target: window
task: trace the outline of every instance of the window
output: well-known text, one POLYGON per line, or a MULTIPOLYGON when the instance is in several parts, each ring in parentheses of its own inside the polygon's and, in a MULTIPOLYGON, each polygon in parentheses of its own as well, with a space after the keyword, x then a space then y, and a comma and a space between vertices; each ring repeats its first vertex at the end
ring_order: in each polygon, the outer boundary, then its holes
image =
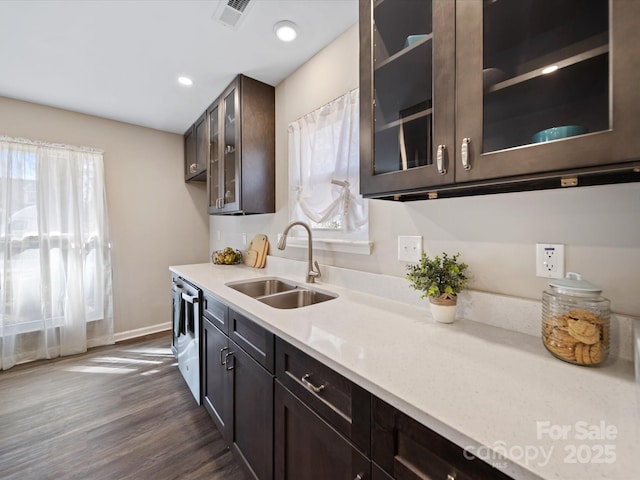
MULTIPOLYGON (((359 193, 359 90, 355 89, 324 106, 302 117, 289 125, 289 215, 291 221, 297 220, 307 222, 314 231, 314 239, 320 248, 358 253, 370 253, 367 201, 359 193)), ((297 232, 293 230, 294 239, 297 232)))
POLYGON ((0 367, 8 368, 26 358, 30 360, 86 351, 87 345, 111 343, 113 338, 111 290, 111 266, 106 224, 106 209, 101 152, 0 137, 0 333, 2 361, 0 367), (40 332, 43 338, 24 347, 20 335, 28 332, 40 332), (89 330, 104 339, 93 343, 89 330), (90 329, 87 322, 96 323, 90 329))

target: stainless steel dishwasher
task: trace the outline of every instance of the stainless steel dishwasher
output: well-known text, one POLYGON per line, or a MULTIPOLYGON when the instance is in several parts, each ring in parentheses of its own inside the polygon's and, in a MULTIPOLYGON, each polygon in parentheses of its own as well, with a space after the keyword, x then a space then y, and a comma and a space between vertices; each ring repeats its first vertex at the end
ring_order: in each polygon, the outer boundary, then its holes
POLYGON ((201 405, 200 388, 199 343, 202 293, 200 289, 178 276, 173 275, 172 280, 173 306, 173 320, 172 351, 178 361, 178 367, 197 403, 201 405))

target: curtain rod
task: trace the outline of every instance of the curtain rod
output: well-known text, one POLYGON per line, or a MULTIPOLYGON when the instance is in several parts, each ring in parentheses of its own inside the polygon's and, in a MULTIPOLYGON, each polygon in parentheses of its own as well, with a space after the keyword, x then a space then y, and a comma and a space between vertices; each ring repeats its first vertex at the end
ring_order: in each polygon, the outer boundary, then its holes
POLYGON ((30 145, 40 147, 52 148, 68 150, 85 153, 96 153, 103 154, 105 150, 82 146, 77 146, 59 143, 53 143, 42 141, 38 141, 22 138, 18 138, 6 136, 0 136, 0 141, 5 142, 10 142, 25 145, 30 145))
POLYGON ((347 92, 342 94, 330 101, 299 117, 291 123, 298 121, 303 118, 316 112, 332 104, 346 96, 351 94, 360 88, 358 87, 348 91, 347 92))

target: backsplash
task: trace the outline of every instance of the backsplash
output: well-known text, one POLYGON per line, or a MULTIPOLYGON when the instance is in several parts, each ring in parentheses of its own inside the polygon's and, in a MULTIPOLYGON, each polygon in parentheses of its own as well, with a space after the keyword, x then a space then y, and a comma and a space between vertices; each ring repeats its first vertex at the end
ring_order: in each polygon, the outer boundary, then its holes
MULTIPOLYGON (((471 290, 465 290, 459 296, 459 316, 469 320, 538 337, 541 337, 541 301, 471 290)), ((319 285, 323 283, 334 285, 424 308, 426 315, 430 315, 427 300, 420 298, 420 293, 412 289, 404 278, 381 274, 377 274, 331 266, 321 265, 322 277, 317 281, 319 285)), ((640 320, 628 316, 611 313, 611 336, 610 359, 618 358, 634 362, 634 322, 636 335, 640 335, 640 320)), ((304 281, 304 273, 307 267, 306 262, 268 255, 265 272, 269 275, 300 275, 300 281, 304 281)), ((640 365, 636 365, 636 373, 639 374, 640 365)))

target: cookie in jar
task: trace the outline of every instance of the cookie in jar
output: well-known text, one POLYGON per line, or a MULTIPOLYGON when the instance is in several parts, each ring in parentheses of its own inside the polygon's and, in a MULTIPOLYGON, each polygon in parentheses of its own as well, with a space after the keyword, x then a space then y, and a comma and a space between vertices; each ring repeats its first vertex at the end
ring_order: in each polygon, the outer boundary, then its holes
POLYGON ((549 289, 543 292, 542 325, 542 341, 547 350, 557 358, 577 365, 592 366, 600 365, 607 359, 610 342, 610 301, 601 296, 602 289, 584 280, 580 274, 571 272, 563 279, 554 280, 549 283, 549 289))

